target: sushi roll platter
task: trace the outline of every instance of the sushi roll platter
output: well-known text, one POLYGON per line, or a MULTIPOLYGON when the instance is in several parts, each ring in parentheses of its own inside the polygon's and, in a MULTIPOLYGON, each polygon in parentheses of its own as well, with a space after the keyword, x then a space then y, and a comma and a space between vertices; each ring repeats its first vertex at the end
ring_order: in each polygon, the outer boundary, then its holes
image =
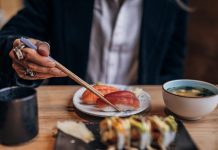
POLYGON ((58 133, 57 138, 55 145, 55 150, 63 149, 64 150, 128 150, 185 150, 196 150, 197 148, 189 135, 182 122, 176 119, 172 116, 162 117, 154 115, 155 116, 146 116, 134 115, 126 118, 114 117, 107 117, 99 122, 94 122, 85 124, 80 122, 76 123, 62 122, 62 128, 60 128, 58 133), (78 133, 82 133, 81 136, 79 137, 78 133), (78 126, 75 129, 75 123, 78 126), (86 128, 84 131, 84 126, 86 128))

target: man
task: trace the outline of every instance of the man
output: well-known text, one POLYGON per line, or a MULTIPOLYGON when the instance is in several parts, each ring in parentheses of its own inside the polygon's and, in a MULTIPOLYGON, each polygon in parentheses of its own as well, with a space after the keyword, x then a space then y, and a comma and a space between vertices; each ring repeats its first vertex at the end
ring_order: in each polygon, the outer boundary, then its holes
POLYGON ((32 86, 36 86, 40 84, 42 79, 49 79, 47 84, 75 84, 65 74, 56 68, 54 62, 47 57, 49 55, 56 59, 80 77, 91 83, 99 82, 126 84, 160 84, 166 81, 182 77, 183 69, 183 61, 185 54, 185 44, 187 24, 187 14, 172 0, 74 0, 66 0, 62 1, 58 0, 28 0, 24 8, 6 24, 0 33, 0 71, 3 77, 8 77, 13 85, 12 79, 15 73, 15 83, 32 86), (37 52, 29 48, 22 48, 22 52, 24 56, 24 60, 18 60, 14 54, 13 49, 21 44, 19 38, 23 36, 30 38, 37 47, 37 52), (50 43, 51 47, 51 52, 49 52, 49 47, 42 41, 46 41, 50 43), (27 70, 34 72, 34 76, 28 76, 27 70))

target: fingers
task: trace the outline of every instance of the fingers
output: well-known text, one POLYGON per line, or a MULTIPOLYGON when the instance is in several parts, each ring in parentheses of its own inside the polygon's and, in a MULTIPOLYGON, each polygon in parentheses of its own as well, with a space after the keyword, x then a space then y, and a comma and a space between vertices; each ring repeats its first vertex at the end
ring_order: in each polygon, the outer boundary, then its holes
POLYGON ((13 47, 16 47, 20 45, 21 44, 20 39, 16 39, 13 43, 13 47))
POLYGON ((42 56, 47 57, 50 55, 50 48, 49 44, 45 43, 47 42, 42 42, 38 41, 36 44, 37 48, 37 52, 42 56))
MULTIPOLYGON (((20 39, 16 39, 15 41, 14 39, 13 46, 14 47, 16 47, 20 45, 21 43, 20 39)), ((41 42, 39 40, 31 39, 28 39, 35 45, 38 43, 36 42, 41 42)))
POLYGON ((28 80, 33 80, 42 79, 46 79, 51 77, 51 75, 43 74, 41 74, 35 73, 34 77, 27 76, 25 71, 23 67, 20 65, 16 63, 13 63, 12 66, 17 73, 20 78, 28 80))
POLYGON ((15 63, 20 65, 24 68, 28 68, 30 70, 38 73, 49 74, 52 76, 57 77, 65 77, 66 75, 65 73, 58 69, 59 68, 53 67, 54 68, 40 66, 34 63, 26 61, 20 61, 14 60, 15 63))
MULTIPOLYGON (((22 52, 24 56, 24 58, 27 62, 28 61, 35 63, 41 66, 48 67, 55 67, 55 63, 51 58, 42 56, 41 55, 37 53, 38 52, 34 50, 29 48, 24 48, 23 50, 22 48, 22 52)), ((12 49, 9 54, 9 56, 10 56, 12 60, 22 61, 24 60, 17 60, 17 58, 16 58, 14 53, 12 49)))
POLYGON ((53 77, 64 77, 67 75, 65 74, 59 70, 55 68, 51 68, 54 69, 52 72, 56 72, 53 74, 43 73, 37 72, 33 72, 35 73, 34 77, 27 76, 25 71, 25 67, 24 67, 18 63, 14 62, 12 65, 13 68, 16 72, 20 78, 29 80, 44 79, 45 79, 53 77), (55 69, 57 71, 54 71, 55 69))
MULTIPOLYGON (((50 54, 50 47, 48 43, 33 39, 29 39, 33 44, 37 46, 37 52, 42 56, 48 57, 50 54)), ((20 45, 21 43, 20 39, 16 39, 13 43, 13 47, 16 47, 20 45)))
POLYGON ((55 63, 51 58, 42 56, 36 51, 32 49, 28 48, 23 48, 25 49, 22 49, 23 54, 24 52, 24 56, 25 60, 30 61, 39 65, 46 67, 55 67, 55 63))
POLYGON ((14 63, 13 62, 12 67, 16 72, 20 78, 24 79, 25 73, 24 68, 21 66, 14 63))
MULTIPOLYGON (((63 77, 67 76, 66 74, 54 66, 56 66, 55 61, 48 57, 50 53, 50 49, 49 44, 36 40, 31 39, 31 42, 37 46, 37 51, 30 48, 23 48, 22 51, 24 58, 23 60, 19 60, 16 58, 13 50, 10 51, 9 55, 13 61, 12 67, 13 67, 19 76, 20 77, 24 79, 32 80, 39 79, 44 79, 54 77, 63 77), (25 70, 28 69, 32 71, 36 74, 34 77, 30 77, 25 75, 25 70)), ((16 39, 13 44, 14 47, 16 47, 20 45, 21 43, 20 39, 16 39)))

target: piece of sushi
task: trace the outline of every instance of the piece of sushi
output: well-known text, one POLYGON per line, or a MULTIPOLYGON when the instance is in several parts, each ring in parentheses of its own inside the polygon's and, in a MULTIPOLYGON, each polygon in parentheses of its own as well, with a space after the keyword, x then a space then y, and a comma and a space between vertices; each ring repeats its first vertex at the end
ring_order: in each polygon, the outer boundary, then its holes
POLYGON ((170 116, 165 118, 166 119, 156 116, 151 116, 153 117, 149 117, 149 119, 151 123, 152 131, 152 135, 153 139, 159 146, 162 150, 165 150, 174 140, 176 135, 177 129, 177 124, 174 118, 175 117, 170 116))
MULTIPOLYGON (((105 95, 104 97, 110 102, 115 105, 123 111, 131 110, 135 110, 139 108, 139 101, 138 99, 133 92, 127 91, 117 91, 105 95)), ((99 98, 96 102, 96 107, 103 111, 117 111, 114 108, 109 105, 99 98)))
POLYGON ((118 149, 118 150, 122 149, 127 150, 133 149, 146 150, 144 149, 152 150, 155 148, 151 147, 151 143, 154 143, 159 146, 160 149, 165 150, 174 140, 176 135, 177 129, 177 124, 174 118, 175 117, 169 116, 165 118, 164 118, 156 116, 147 117, 137 116, 132 116, 128 118, 123 118, 115 117, 107 118, 101 121, 100 124, 100 131, 101 141, 108 146, 108 148, 115 150, 118 149))
POLYGON ((125 148, 125 149, 129 149, 127 148, 130 147, 130 124, 128 119, 123 119, 116 117, 110 117, 112 118, 107 118, 100 122, 100 130, 101 140, 103 143, 112 147, 115 146, 115 149, 122 150, 125 148))
POLYGON ((147 149, 151 149, 151 143, 152 139, 151 132, 151 126, 150 121, 145 118, 141 116, 133 116, 128 120, 130 121, 131 129, 131 145, 134 147, 136 147, 141 150, 147 149))
POLYGON ((167 135, 167 137, 164 142, 164 143, 166 147, 173 142, 176 136, 176 131, 177 133, 178 127, 177 122, 176 122, 174 117, 173 116, 169 116, 165 118, 164 117, 164 122, 168 125, 170 129, 167 134, 166 137, 167 135))
MULTIPOLYGON (((98 98, 97 96, 88 90, 86 90, 83 94, 81 98, 82 102, 82 103, 87 104, 96 104, 96 102, 98 98)), ((97 84, 99 85, 94 85, 93 88, 94 88, 100 92, 101 94, 105 95, 112 92, 119 91, 119 89, 118 88, 106 85, 101 85, 97 84)))

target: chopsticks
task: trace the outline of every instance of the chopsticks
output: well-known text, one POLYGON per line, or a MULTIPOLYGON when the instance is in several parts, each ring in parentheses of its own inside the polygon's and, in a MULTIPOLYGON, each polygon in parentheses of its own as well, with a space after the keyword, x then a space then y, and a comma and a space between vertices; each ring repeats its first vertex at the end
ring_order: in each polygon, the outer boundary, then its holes
POLYGON ((116 106, 107 100, 101 93, 86 82, 80 78, 75 74, 61 64, 55 60, 54 60, 56 64, 56 67, 62 71, 66 74, 73 80, 79 84, 83 86, 89 90, 94 94, 100 98, 106 103, 111 106, 118 111, 122 112, 121 111, 117 106, 116 106))
MULTIPOLYGON (((94 94, 100 98, 106 103, 112 107, 116 110, 120 112, 122 111, 116 106, 107 100, 101 93, 86 82, 80 78, 75 74, 68 69, 60 63, 54 59, 50 57, 55 63, 57 68, 64 72, 64 73, 68 75, 68 77, 75 81, 76 82, 89 90, 94 94)), ((37 50, 37 48, 33 43, 32 45, 31 41, 25 38, 21 37, 21 42, 30 48, 37 50)))

